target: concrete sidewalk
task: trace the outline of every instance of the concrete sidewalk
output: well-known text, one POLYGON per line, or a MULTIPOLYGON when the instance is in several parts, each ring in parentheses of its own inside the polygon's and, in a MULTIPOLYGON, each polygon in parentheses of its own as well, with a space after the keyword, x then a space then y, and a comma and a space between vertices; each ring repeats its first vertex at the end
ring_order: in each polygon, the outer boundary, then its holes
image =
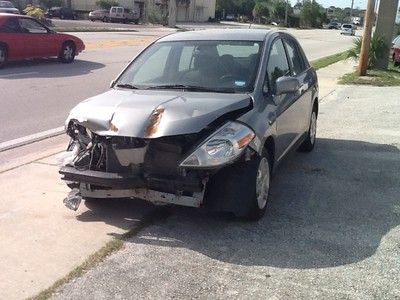
MULTIPOLYGON (((67 195, 68 189, 60 179, 55 154, 64 150, 67 142, 66 137, 59 137, 43 141, 39 143, 0 153, 0 239, 3 246, 0 250, 0 264, 2 268, 0 275, 0 299, 20 299, 34 295, 68 273, 76 266, 82 263, 89 255, 97 250, 114 235, 120 234, 134 227, 153 206, 146 203, 137 201, 101 201, 94 203, 83 203, 77 212, 68 211, 62 203, 62 199, 67 195)), ((336 89, 336 77, 351 71, 352 65, 347 62, 340 62, 327 68, 318 71, 320 84, 320 98, 324 98, 336 89)))

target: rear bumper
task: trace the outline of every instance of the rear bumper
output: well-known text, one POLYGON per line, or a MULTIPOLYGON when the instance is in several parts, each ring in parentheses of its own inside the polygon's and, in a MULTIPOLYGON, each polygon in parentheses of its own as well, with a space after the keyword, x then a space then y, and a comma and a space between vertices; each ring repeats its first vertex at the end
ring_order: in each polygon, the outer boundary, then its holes
POLYGON ((145 176, 127 173, 115 173, 87 170, 79 170, 73 167, 62 167, 59 172, 63 177, 62 179, 66 181, 87 184, 108 189, 135 189, 142 188, 171 193, 182 192, 196 193, 204 191, 204 184, 200 178, 193 176, 184 176, 186 177, 149 175, 145 176))

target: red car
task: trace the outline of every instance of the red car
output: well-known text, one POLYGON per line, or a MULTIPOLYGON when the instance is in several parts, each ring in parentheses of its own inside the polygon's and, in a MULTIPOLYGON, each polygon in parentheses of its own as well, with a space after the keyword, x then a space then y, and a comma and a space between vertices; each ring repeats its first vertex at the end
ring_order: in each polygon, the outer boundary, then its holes
POLYGON ((49 57, 57 56, 62 63, 71 63, 77 55, 86 48, 82 40, 72 35, 57 33, 53 31, 35 19, 27 16, 11 14, 0 13, 0 69, 7 61, 49 57))
POLYGON ((393 61, 395 65, 396 66, 400 66, 400 35, 393 40, 391 50, 391 54, 393 61))

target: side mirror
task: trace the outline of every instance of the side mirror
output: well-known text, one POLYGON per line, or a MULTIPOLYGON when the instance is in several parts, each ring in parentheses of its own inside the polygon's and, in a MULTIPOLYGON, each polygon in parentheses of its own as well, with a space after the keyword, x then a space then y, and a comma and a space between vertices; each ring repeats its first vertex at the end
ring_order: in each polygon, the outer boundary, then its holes
POLYGON ((288 77, 284 76, 279 78, 276 81, 275 95, 280 95, 284 94, 295 93, 300 88, 300 84, 299 80, 293 77, 288 77))

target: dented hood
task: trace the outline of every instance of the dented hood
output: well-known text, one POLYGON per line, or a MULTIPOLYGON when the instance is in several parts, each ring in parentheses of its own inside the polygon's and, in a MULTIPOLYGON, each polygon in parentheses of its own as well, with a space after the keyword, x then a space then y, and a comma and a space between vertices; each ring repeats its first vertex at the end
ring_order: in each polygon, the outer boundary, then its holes
POLYGON ((165 136, 186 134, 199 132, 209 124, 219 117, 229 112, 248 107, 251 103, 251 98, 246 94, 231 94, 190 92, 174 91, 113 89, 107 92, 84 101, 79 104, 71 111, 66 123, 74 120, 90 130, 100 135, 121 136, 144 138, 155 138, 165 136), (149 126, 153 127, 149 132, 149 126))

